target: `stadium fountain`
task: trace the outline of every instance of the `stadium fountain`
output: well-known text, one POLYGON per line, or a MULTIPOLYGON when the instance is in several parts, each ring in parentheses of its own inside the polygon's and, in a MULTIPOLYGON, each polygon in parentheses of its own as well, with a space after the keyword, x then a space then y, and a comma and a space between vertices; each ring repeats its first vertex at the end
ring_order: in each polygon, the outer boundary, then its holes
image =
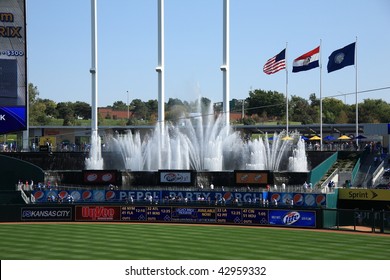
POLYGON ((162 169, 173 169, 207 171, 240 170, 267 170, 274 171, 307 172, 307 160, 304 142, 297 132, 289 133, 285 131, 273 134, 269 140, 267 133, 264 138, 244 140, 241 134, 225 124, 223 116, 216 118, 210 109, 209 112, 203 116, 199 113, 187 118, 182 118, 178 124, 161 126, 157 124, 152 132, 142 139, 139 132, 133 133, 129 130, 126 134, 109 137, 106 141, 109 151, 115 154, 124 163, 123 170, 140 171, 150 171, 162 169))

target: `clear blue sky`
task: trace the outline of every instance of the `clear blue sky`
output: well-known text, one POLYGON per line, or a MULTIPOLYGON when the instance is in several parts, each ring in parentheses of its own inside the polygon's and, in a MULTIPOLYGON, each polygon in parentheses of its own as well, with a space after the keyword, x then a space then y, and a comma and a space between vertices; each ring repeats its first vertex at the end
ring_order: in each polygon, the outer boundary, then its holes
MULTIPOLYGON (((285 71, 268 76, 261 71, 265 62, 287 46, 287 59, 289 74, 288 95, 296 95, 308 99, 311 93, 319 94, 319 68, 304 72, 291 73, 293 59, 313 49, 322 42, 322 97, 355 92, 355 65, 327 74, 326 66, 330 53, 353 42, 358 38, 358 90, 367 90, 390 86, 390 0, 352 1, 328 0, 324 1, 282 0, 269 1, 251 0, 230 0, 230 98, 242 99, 247 97, 250 89, 274 90, 285 94, 285 71)), ((28 81, 37 86, 40 93, 39 97, 51 99, 57 102, 80 101, 91 103, 91 29, 90 24, 91 0, 70 0, 64 1, 42 0, 27 0, 28 81)), ((157 98, 157 74, 155 70, 157 63, 157 0, 98 0, 98 107, 110 105, 117 101, 127 102, 127 90, 131 101, 136 98, 145 101, 157 98)), ((165 0, 165 50, 166 102, 170 98, 178 98, 184 101, 194 101, 200 94, 216 102, 222 101, 222 73, 220 69, 222 62, 222 0, 165 0)), ((382 99, 390 103, 390 89, 359 94, 359 102, 369 98, 382 99)), ((339 98, 349 104, 355 103, 355 95, 339 98)))

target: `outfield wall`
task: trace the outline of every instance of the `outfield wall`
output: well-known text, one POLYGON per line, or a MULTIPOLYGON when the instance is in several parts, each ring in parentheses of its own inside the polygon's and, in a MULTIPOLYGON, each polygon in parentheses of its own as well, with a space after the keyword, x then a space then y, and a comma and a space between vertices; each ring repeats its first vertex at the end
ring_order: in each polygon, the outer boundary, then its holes
POLYGON ((56 204, 51 204, 47 205, 22 205, 0 206, 0 222, 131 222, 154 223, 179 223, 202 224, 220 224, 276 226, 306 228, 320 228, 322 223, 318 208, 310 210, 304 209, 270 208, 218 207, 213 207, 207 204, 198 206, 178 205, 163 206, 157 205, 108 205, 110 204, 99 205, 87 204, 89 205, 71 204, 66 205, 56 204))
POLYGON ((284 208, 272 207, 266 208, 222 206, 198 205, 169 205, 93 204, 42 204, 38 205, 0 205, 0 222, 80 222, 153 223, 176 223, 199 224, 239 225, 262 226, 272 226, 292 228, 301 228, 345 230, 379 233, 390 233, 390 211, 382 211, 351 209, 320 209, 284 208))

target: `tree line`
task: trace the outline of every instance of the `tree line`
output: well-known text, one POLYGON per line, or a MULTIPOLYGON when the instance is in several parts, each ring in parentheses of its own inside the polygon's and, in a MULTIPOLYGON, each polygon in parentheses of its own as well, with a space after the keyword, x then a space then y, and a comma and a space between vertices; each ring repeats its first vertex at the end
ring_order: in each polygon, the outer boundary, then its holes
MULTIPOLYGON (((259 89, 249 91, 247 98, 239 100, 234 98, 230 102, 230 108, 231 112, 243 114, 245 118, 239 118, 235 123, 250 124, 273 122, 281 124, 286 123, 286 99, 284 94, 276 91, 267 91, 259 89)), ((62 126, 78 125, 78 120, 91 120, 91 105, 84 102, 56 102, 52 100, 39 98, 39 89, 31 83, 28 85, 29 91, 29 119, 30 125, 43 126, 52 124, 54 120, 62 120, 62 126)), ((115 111, 131 111, 130 119, 116 120, 123 125, 154 124, 157 120, 158 104, 157 100, 149 100, 145 102, 139 99, 133 99, 129 105, 120 100, 107 107, 115 111)), ((307 124, 320 123, 320 100, 315 93, 311 93, 308 100, 292 94, 288 99, 289 109, 289 122, 307 124)), ((336 98, 329 97, 322 100, 323 112, 323 123, 331 124, 356 123, 355 104, 349 105, 336 98)), ((366 99, 358 104, 359 116, 359 123, 390 123, 390 104, 380 99, 366 99)), ((176 124, 182 117, 187 117, 190 113, 197 112, 199 107, 198 101, 185 101, 175 98, 170 98, 165 104, 165 120, 176 124)), ((204 97, 200 100, 201 114, 208 114, 207 108, 211 105, 211 100, 204 97)), ((100 125, 104 125, 111 116, 103 116, 99 114, 98 121, 100 125)), ((222 112, 222 103, 212 104, 215 113, 222 112)))

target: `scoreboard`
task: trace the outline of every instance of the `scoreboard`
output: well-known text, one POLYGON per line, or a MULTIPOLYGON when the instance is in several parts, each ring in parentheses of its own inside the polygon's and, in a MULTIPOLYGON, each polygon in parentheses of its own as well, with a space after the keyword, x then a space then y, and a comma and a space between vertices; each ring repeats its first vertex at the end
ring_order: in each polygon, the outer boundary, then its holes
POLYGON ((126 207, 121 207, 121 221, 164 221, 168 222, 171 221, 171 207, 154 207, 124 206, 126 207))
POLYGON ((270 225, 304 227, 316 228, 316 210, 276 209, 239 208, 230 208, 218 207, 220 208, 204 207, 166 206, 112 206, 120 211, 119 221, 148 222, 170 222, 193 223, 235 224, 248 225, 270 225))
POLYGON ((135 206, 131 205, 121 206, 106 206, 86 205, 82 206, 75 206, 75 221, 92 221, 155 222, 201 223, 227 224, 250 225, 272 225, 294 227, 305 227, 316 228, 316 221, 317 217, 316 210, 305 210, 274 208, 264 209, 252 208, 214 207, 176 206, 160 206, 156 205, 144 206, 135 206))
POLYGON ((261 209, 245 208, 216 208, 217 216, 216 223, 242 224, 264 224, 264 225, 268 224, 268 210, 261 209))
POLYGON ((149 206, 122 206, 121 209, 121 221, 130 221, 169 222, 177 222, 200 223, 211 223, 215 222, 215 209, 213 208, 175 207, 149 206))

